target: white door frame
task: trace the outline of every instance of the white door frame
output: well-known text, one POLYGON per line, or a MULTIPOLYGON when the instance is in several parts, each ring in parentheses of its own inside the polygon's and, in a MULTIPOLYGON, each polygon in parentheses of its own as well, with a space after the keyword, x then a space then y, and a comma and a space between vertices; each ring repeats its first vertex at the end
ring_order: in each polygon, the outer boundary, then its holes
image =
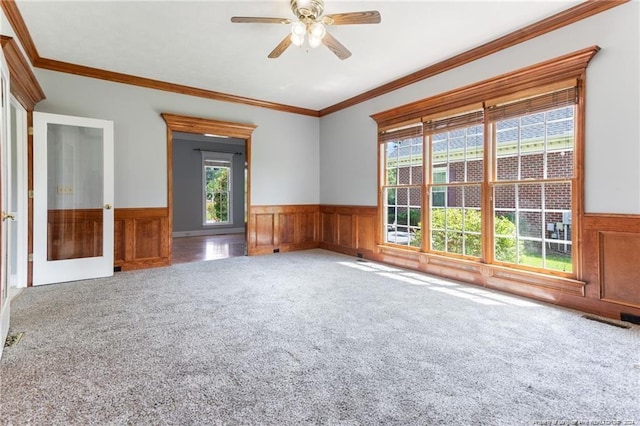
POLYGON ((3 294, 0 295, 0 356, 1 358, 5 340, 9 330, 10 310, 8 268, 9 253, 8 250, 8 223, 11 219, 5 216, 10 189, 10 174, 7 167, 11 164, 7 157, 10 150, 10 144, 8 127, 10 122, 9 117, 9 71, 3 54, 0 48, 0 72, 2 84, 1 90, 0 109, 0 154, 1 162, 2 200, 0 200, 2 215, 2 219, 0 223, 2 237, 0 241, 2 256, 0 260, 0 290, 3 294))
MULTIPOLYGON (((16 195, 16 204, 14 210, 16 217, 16 221, 12 224, 17 228, 15 250, 9 253, 16 258, 16 273, 10 275, 11 280, 10 287, 17 288, 25 288, 27 284, 28 254, 28 211, 27 164, 28 160, 27 155, 27 113, 23 106, 11 95, 10 106, 15 113, 15 120, 10 111, 11 123, 11 130, 12 138, 15 131, 16 143, 16 151, 15 155, 16 163, 11 165, 16 168, 16 173, 14 174, 16 178, 15 187, 17 191, 16 195)), ((16 293, 10 291, 10 297, 16 293)), ((10 241, 9 246, 10 250, 12 246, 10 241)))

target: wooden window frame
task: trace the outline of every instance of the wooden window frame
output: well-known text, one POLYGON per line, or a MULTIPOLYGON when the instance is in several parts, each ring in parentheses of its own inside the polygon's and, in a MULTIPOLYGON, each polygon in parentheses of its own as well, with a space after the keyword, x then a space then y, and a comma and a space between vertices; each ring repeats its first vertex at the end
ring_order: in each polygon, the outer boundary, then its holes
MULTIPOLYGON (((482 103, 486 115, 488 105, 544 93, 551 87, 566 85, 568 81, 573 81, 578 92, 575 110, 574 180, 572 184, 573 268, 571 273, 559 273, 553 270, 538 268, 526 268, 521 272, 555 276, 561 279, 573 280, 582 277, 580 246, 582 240, 581 223, 584 212, 584 137, 585 87, 586 69, 590 61, 599 50, 599 46, 592 46, 572 53, 470 85, 372 115, 379 128, 378 189, 379 223, 384 223, 384 169, 383 158, 384 134, 412 123, 425 121, 425 117, 445 116, 471 109, 482 103)), ((520 271, 519 265, 493 264, 493 236, 482 238, 482 259, 473 261, 462 257, 459 262, 465 262, 464 266, 455 262, 456 258, 445 260, 452 256, 431 253, 426 242, 429 228, 422 226, 423 242, 419 258, 422 263, 439 262, 458 267, 480 271, 480 267, 470 266, 474 264, 483 264, 491 276, 510 276, 509 270, 520 271)), ((485 144, 484 155, 484 178, 481 185, 482 230, 493 230, 493 209, 491 195, 493 188, 495 156, 490 121, 485 118, 484 123, 485 144)), ((429 223, 424 206, 431 204, 426 189, 431 180, 427 145, 423 135, 425 181, 423 185, 423 225, 429 223)), ((385 255, 402 255, 403 247, 386 244, 382 228, 377 237, 378 250, 385 255)), ((415 255, 408 255, 412 259, 416 259, 415 255)))

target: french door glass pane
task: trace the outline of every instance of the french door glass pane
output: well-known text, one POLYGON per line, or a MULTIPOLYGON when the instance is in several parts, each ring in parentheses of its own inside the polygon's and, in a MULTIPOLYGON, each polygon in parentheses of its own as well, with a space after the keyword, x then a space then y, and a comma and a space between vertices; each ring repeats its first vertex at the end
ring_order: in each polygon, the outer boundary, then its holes
POLYGON ((50 123, 47 126, 47 241, 47 260, 51 261, 76 258, 99 257, 103 255, 103 202, 104 198, 103 141, 103 129, 50 123))

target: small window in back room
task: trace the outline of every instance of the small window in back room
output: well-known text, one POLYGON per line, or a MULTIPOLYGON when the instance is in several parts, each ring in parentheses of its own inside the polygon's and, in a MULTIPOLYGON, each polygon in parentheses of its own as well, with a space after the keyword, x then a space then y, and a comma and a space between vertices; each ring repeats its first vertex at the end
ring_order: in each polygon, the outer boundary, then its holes
POLYGON ((204 208, 203 215, 205 225, 230 224, 232 216, 231 208, 232 204, 232 162, 231 157, 207 155, 203 157, 203 191, 204 197, 203 204, 204 208))

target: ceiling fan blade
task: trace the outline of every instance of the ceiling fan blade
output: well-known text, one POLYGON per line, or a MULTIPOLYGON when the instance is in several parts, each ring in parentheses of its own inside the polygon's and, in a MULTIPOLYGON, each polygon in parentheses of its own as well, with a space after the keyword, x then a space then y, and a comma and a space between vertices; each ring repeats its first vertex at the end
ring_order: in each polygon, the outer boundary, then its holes
POLYGON ((255 17, 232 17, 231 20, 232 23, 255 23, 278 24, 289 24, 292 22, 291 19, 285 18, 255 17))
POLYGON ((268 58, 278 58, 292 43, 290 34, 287 34, 287 35, 273 50, 268 56, 268 58))
POLYGON ((337 56, 342 60, 346 59, 351 56, 351 52, 334 37, 329 33, 327 32, 322 39, 323 44, 324 44, 337 56))
POLYGON ((374 10, 375 11, 367 11, 326 15, 322 18, 322 22, 327 25, 340 25, 363 24, 376 24, 381 22, 381 16, 379 12, 374 10))

